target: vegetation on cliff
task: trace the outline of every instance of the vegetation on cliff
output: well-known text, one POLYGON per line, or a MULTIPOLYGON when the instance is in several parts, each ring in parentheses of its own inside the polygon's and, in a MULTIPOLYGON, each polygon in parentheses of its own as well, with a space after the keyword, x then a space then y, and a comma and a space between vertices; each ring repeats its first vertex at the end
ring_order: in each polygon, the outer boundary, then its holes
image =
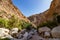
POLYGON ((20 30, 25 28, 29 26, 30 25, 32 25, 30 23, 23 21, 25 20, 20 20, 19 18, 14 15, 10 15, 12 16, 8 19, 0 17, 0 27, 9 28, 9 29, 14 28, 16 27, 20 29, 20 30))
POLYGON ((47 26, 48 27, 52 29, 53 28, 59 25, 60 23, 60 15, 57 14, 59 13, 53 13, 52 17, 53 15, 53 20, 51 21, 52 20, 44 22, 39 25, 38 28, 41 27, 47 26))
POLYGON ((1 40, 11 40, 8 38, 3 38, 5 39, 0 39, 1 40))

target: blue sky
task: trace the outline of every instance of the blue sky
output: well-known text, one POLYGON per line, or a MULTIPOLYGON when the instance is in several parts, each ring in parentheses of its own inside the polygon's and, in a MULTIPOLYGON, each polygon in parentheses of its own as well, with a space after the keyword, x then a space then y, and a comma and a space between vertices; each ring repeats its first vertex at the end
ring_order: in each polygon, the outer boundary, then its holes
POLYGON ((27 16, 27 17, 32 15, 35 14, 43 12, 49 8, 52 0, 12 0, 13 4, 26 16, 27 16))

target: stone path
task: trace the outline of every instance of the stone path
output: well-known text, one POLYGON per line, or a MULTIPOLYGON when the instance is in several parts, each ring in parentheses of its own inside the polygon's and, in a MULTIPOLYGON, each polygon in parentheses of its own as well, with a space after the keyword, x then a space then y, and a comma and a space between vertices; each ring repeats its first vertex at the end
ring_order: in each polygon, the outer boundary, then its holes
POLYGON ((39 40, 44 39, 37 34, 36 32, 35 35, 34 34, 30 40, 39 40))
POLYGON ((32 37, 33 38, 29 40, 39 40, 44 38, 37 36, 39 35, 35 35, 32 37))
MULTIPOLYGON (((32 38, 28 40, 59 40, 60 40, 60 38, 51 38, 47 39, 43 38, 37 34, 37 32, 32 36, 32 38)), ((10 40, 27 40, 26 38, 18 39, 13 38, 13 39, 10 40)))

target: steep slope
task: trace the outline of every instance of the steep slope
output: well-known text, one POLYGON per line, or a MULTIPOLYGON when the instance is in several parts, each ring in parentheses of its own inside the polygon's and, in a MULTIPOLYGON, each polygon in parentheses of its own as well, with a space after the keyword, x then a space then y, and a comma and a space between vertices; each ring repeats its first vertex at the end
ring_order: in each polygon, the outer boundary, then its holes
POLYGON ((47 14, 44 14, 48 12, 48 10, 44 12, 39 14, 31 15, 33 16, 28 17, 29 20, 37 26, 41 23, 44 22, 48 21, 47 20, 45 16, 47 14))
POLYGON ((14 6, 11 0, 0 0, 0 17, 4 17, 7 18, 14 14, 15 15, 20 19, 27 21, 25 22, 31 22, 20 12, 22 11, 19 11, 17 7, 14 6), (4 14, 1 14, 2 13, 4 14))
POLYGON ((40 23, 45 22, 49 20, 51 20, 49 21, 53 20, 53 15, 57 13, 57 15, 60 15, 60 0, 53 0, 51 3, 50 8, 46 11, 42 13, 30 16, 30 17, 27 18, 30 20, 32 20, 30 21, 38 26, 40 23))

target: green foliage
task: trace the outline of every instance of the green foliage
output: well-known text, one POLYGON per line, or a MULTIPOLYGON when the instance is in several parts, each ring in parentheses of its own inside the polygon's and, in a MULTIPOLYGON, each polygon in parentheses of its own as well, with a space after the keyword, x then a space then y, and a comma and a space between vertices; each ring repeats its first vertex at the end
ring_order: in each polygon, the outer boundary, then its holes
POLYGON ((57 23, 56 21, 48 21, 47 24, 48 24, 47 27, 51 28, 51 29, 59 25, 57 23))
POLYGON ((0 37, 0 40, 11 40, 8 38, 1 39, 0 37))
POLYGON ((56 23, 57 21, 57 19, 58 13, 53 13, 53 19, 56 23))
POLYGON ((3 27, 4 25, 4 21, 1 17, 0 19, 0 27, 3 27))
POLYGON ((0 27, 7 27, 8 25, 7 26, 8 20, 1 18, 0 19, 0 27))
POLYGON ((53 28, 57 26, 58 24, 54 21, 48 21, 44 23, 42 23, 37 27, 42 27, 46 26, 52 29, 53 28))
POLYGON ((60 15, 58 15, 57 17, 57 21, 60 25, 60 15))
POLYGON ((53 15, 53 20, 51 21, 44 22, 39 25, 38 28, 41 27, 47 26, 48 27, 52 29, 53 28, 58 25, 58 21, 60 21, 60 20, 56 20, 59 19, 60 19, 60 17, 57 18, 58 14, 59 13, 53 13, 52 17, 53 15))
POLYGON ((30 23, 23 21, 25 20, 20 20, 19 18, 14 15, 12 15, 8 20, 3 18, 0 18, 0 27, 4 27, 9 29, 14 28, 16 27, 20 29, 20 30, 25 28, 31 25, 30 23))
POLYGON ((31 23, 26 22, 23 20, 21 20, 21 25, 22 27, 21 28, 23 29, 31 26, 31 23))
POLYGON ((8 22, 8 28, 18 27, 16 25, 18 20, 16 19, 14 15, 12 15, 8 22))
POLYGON ((60 15, 57 13, 53 13, 53 20, 59 24, 60 24, 60 15))

